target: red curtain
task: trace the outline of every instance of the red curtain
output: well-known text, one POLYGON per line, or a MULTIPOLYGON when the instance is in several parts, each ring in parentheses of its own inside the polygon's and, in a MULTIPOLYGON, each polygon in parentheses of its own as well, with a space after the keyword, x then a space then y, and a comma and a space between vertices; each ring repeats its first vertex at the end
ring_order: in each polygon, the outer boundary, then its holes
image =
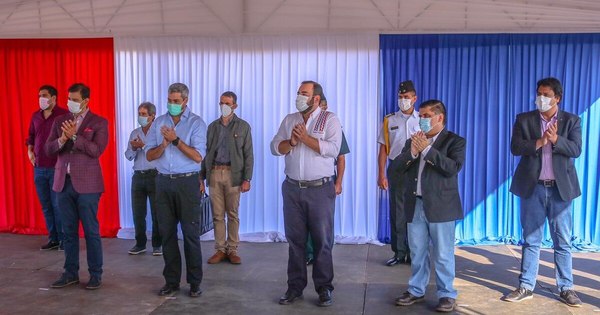
POLYGON ((115 92, 113 39, 0 39, 0 102, 5 110, 0 116, 0 232, 10 232, 28 234, 47 234, 45 222, 36 193, 33 178, 33 168, 27 158, 25 142, 32 113, 38 109, 38 90, 41 85, 48 84, 55 86, 58 91, 58 105, 66 109, 68 87, 73 83, 82 82, 89 86, 91 90, 89 108, 94 112, 109 120, 109 144, 100 159, 105 183, 105 192, 101 197, 98 216, 100 223, 101 236, 115 237, 120 227, 119 223, 115 126, 115 92))

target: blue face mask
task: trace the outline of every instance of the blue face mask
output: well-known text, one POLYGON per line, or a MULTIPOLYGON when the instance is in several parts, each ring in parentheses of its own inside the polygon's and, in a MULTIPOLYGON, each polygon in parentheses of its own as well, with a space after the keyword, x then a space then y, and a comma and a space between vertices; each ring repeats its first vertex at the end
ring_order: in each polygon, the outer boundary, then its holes
POLYGON ((146 117, 138 116, 138 124, 139 122, 140 126, 145 127, 147 126, 149 122, 148 119, 150 117, 146 117))
POLYGON ((427 133, 432 130, 433 126, 431 124, 431 118, 420 118, 419 123, 420 129, 425 133, 427 133))
POLYGON ((168 111, 171 116, 179 116, 182 112, 183 111, 182 107, 183 107, 181 104, 169 103, 168 102, 167 107, 168 111))

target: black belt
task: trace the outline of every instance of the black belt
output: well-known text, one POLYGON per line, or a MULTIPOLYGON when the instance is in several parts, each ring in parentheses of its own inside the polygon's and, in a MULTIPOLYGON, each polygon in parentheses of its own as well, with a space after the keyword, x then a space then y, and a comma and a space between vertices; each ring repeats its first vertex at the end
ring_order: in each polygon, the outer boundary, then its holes
POLYGON ((172 179, 183 178, 188 177, 199 174, 199 172, 191 172, 187 173, 170 174, 166 174, 158 173, 158 175, 172 179))
POLYGON ((307 181, 299 180, 295 180, 291 178, 286 176, 286 181, 299 187, 300 188, 318 187, 323 185, 329 182, 333 181, 333 177, 324 177, 320 179, 307 181))
POLYGON ((155 175, 159 172, 155 169, 150 169, 146 170, 136 170, 135 169, 134 174, 151 174, 155 175))
POLYGON ((213 165, 218 166, 231 166, 231 162, 227 162, 223 163, 224 162, 219 162, 215 161, 213 165))
POLYGON ((552 187, 556 186, 556 181, 554 180, 538 180, 538 184, 543 185, 545 187, 552 187))

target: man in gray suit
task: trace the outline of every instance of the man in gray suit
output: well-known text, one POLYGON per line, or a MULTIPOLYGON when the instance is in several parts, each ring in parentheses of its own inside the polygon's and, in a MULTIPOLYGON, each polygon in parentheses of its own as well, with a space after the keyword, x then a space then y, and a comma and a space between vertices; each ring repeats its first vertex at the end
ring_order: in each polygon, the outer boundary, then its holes
POLYGON ((521 221, 524 239, 519 288, 503 297, 504 301, 517 302, 532 298, 539 266, 539 253, 544 231, 544 221, 548 218, 553 243, 557 285, 563 302, 572 307, 581 307, 581 301, 573 289, 572 262, 570 247, 572 220, 571 208, 572 200, 581 194, 573 159, 580 155, 582 143, 580 118, 573 114, 560 110, 558 105, 562 99, 563 89, 560 81, 555 78, 546 78, 537 82, 536 110, 519 114, 513 127, 511 142, 511 152, 521 158, 514 175, 510 191, 521 198, 521 221))

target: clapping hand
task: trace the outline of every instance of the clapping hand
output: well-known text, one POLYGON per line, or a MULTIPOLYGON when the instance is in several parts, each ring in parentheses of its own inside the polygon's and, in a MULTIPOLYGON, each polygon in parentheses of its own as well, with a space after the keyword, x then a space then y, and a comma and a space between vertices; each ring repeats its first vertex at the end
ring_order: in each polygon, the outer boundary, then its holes
MULTIPOLYGON (((544 133, 543 138, 545 138, 553 144, 556 144, 558 138, 557 131, 558 127, 557 126, 558 122, 552 122, 554 123, 549 123, 548 126, 547 130, 544 133)), ((544 144, 545 145, 547 142, 544 143, 544 144)))
POLYGON ((130 145, 131 144, 133 149, 136 150, 137 150, 144 147, 145 144, 142 139, 138 135, 134 140, 130 141, 130 145))
POLYGON ((416 156, 424 150, 429 144, 429 142, 424 132, 420 131, 417 132, 411 136, 411 152, 413 156, 416 156))
POLYGON ((166 126, 162 126, 160 130, 162 135, 166 141, 171 142, 177 138, 177 135, 174 128, 166 126))

